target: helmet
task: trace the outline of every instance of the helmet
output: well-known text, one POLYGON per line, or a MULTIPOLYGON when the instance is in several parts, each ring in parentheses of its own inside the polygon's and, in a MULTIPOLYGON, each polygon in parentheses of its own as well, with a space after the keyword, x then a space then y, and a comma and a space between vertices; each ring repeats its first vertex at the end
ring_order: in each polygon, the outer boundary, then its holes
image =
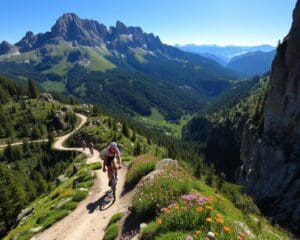
POLYGON ((111 142, 110 145, 111 148, 117 148, 117 143, 115 142, 111 142))

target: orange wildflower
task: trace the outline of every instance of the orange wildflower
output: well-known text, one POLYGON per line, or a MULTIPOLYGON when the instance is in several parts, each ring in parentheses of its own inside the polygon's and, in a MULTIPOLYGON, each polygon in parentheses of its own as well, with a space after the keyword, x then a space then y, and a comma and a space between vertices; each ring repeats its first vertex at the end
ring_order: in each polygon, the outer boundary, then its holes
POLYGON ((228 226, 224 226, 223 228, 226 233, 230 232, 230 228, 228 226))
POLYGON ((224 220, 221 218, 216 218, 216 222, 221 225, 225 224, 224 223, 224 220))
POLYGON ((198 207, 197 210, 198 213, 200 213, 204 210, 203 209, 202 207, 198 207))

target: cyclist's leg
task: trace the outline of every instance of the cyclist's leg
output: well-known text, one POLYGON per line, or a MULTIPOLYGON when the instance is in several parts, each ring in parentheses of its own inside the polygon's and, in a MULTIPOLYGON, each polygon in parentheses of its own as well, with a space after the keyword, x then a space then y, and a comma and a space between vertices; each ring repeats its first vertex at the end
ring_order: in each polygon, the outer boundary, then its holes
POLYGON ((118 179, 117 167, 116 164, 115 159, 113 159, 112 164, 112 168, 114 172, 117 179, 118 179))
POLYGON ((113 172, 113 170, 111 166, 107 166, 107 173, 109 182, 109 186, 110 186, 110 182, 113 172))

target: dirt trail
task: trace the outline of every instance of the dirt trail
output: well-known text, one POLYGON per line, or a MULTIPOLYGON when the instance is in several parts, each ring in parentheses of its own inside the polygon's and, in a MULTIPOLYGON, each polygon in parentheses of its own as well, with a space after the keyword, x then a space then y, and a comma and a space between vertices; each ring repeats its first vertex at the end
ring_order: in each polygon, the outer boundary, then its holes
MULTIPOLYGON (((112 202, 110 197, 107 196, 107 191, 109 190, 107 176, 102 170, 96 171, 96 177, 94 186, 90 190, 88 197, 80 203, 75 210, 63 219, 44 231, 31 238, 31 240, 97 240, 95 239, 101 240, 104 235, 104 230, 113 214, 117 212, 125 212, 130 205, 131 193, 121 196, 121 194, 123 187, 127 169, 124 165, 121 170, 119 170, 119 179, 117 186, 117 198, 115 202, 112 202)), ((78 151, 83 152, 82 148, 67 148, 63 146, 63 142, 71 135, 86 123, 87 119, 84 115, 76 114, 82 120, 81 124, 72 132, 56 139, 57 140, 54 144, 53 147, 59 150, 74 151, 78 151)), ((94 150, 94 155, 90 156, 87 148, 84 153, 88 156, 87 162, 91 163, 100 161, 100 155, 98 151, 94 150)))

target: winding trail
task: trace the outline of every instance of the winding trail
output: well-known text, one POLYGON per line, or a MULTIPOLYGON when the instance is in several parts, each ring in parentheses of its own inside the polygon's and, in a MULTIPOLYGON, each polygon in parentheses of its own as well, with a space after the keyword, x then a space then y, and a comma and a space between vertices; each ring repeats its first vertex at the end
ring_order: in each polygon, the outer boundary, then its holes
MULTIPOLYGON (((117 198, 115 202, 109 201, 111 200, 107 195, 109 188, 107 185, 108 182, 106 173, 101 170, 95 171, 96 175, 95 182, 86 199, 79 203, 76 209, 74 210, 67 216, 44 231, 35 235, 31 240, 100 240, 103 238, 105 229, 112 215, 117 212, 126 212, 130 204, 130 200, 132 196, 132 193, 128 193, 123 196, 121 194, 124 185, 126 172, 127 172, 127 167, 123 165, 122 169, 118 172, 119 178, 117 188, 117 198)), ((100 154, 96 149, 93 156, 91 156, 87 148, 84 152, 82 148, 72 148, 64 147, 63 144, 70 136, 81 128, 87 121, 87 117, 80 114, 75 114, 81 119, 81 123, 71 132, 63 136, 55 138, 56 142, 52 145, 55 149, 63 151, 76 151, 85 153, 87 156, 87 163, 100 162, 100 154)), ((35 142, 40 142, 47 141, 46 139, 34 141, 35 142)), ((19 145, 23 142, 13 143, 12 145, 19 145)), ((1 144, 0 148, 7 146, 1 144)))

